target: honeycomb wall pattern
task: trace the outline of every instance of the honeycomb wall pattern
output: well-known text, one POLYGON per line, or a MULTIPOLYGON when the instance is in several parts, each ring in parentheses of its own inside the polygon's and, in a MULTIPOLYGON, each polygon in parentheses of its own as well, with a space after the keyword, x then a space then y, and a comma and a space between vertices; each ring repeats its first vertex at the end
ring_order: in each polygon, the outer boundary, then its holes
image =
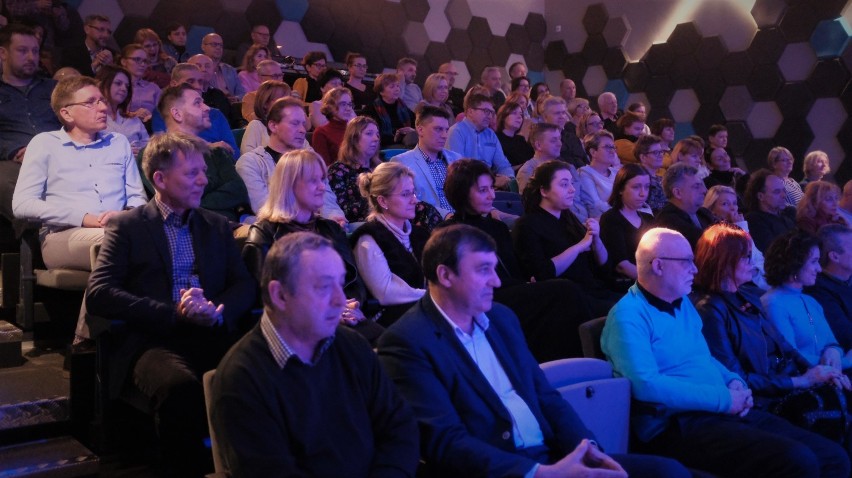
POLYGON ((284 53, 299 57, 309 50, 324 50, 337 62, 349 51, 365 53, 372 73, 394 68, 398 58, 409 55, 422 63, 417 75, 420 83, 443 62, 452 61, 460 73, 456 85, 464 88, 475 83, 485 65, 507 66, 522 59, 528 66, 531 81, 547 81, 555 92, 561 79, 574 78, 579 94, 594 103, 602 91, 614 91, 622 108, 632 101, 643 100, 649 105, 649 122, 662 117, 675 118, 678 138, 695 132, 703 135, 711 124, 723 122, 729 125, 731 149, 750 168, 764 165, 766 152, 775 145, 787 146, 798 160, 793 174, 800 174, 800 159, 811 149, 827 151, 838 180, 852 179, 852 163, 844 160, 852 154, 852 38, 850 0, 756 0, 750 12, 753 23, 739 19, 722 29, 714 19, 724 15, 725 2, 703 2, 688 20, 673 27, 669 35, 636 54, 630 36, 659 27, 659 16, 610 14, 624 10, 620 0, 584 0, 574 3, 576 23, 562 31, 548 31, 548 18, 565 16, 564 3, 547 0, 514 0, 497 9, 494 0, 279 0, 73 0, 82 13, 103 12, 111 16, 118 44, 128 43, 137 27, 150 26, 161 32, 172 20, 186 23, 190 30, 190 50, 197 51, 201 35, 214 30, 221 34, 230 52, 248 38, 250 24, 267 23, 284 53))

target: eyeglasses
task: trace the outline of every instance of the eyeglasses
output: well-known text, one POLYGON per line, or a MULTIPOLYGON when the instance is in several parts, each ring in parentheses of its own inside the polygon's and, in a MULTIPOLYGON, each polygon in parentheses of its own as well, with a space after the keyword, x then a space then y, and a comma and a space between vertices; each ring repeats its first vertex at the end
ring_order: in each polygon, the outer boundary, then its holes
POLYGON ((664 155, 665 151, 661 150, 658 150, 654 151, 647 151, 644 153, 642 154, 652 155, 656 157, 661 157, 664 155))
POLYGON ((107 102, 105 98, 101 97, 102 98, 92 98, 84 102, 69 103, 64 106, 66 108, 73 106, 82 106, 88 109, 92 109, 96 107, 96 105, 101 104, 107 106, 107 102))
POLYGON ((663 260, 668 260, 672 261, 683 262, 687 264, 693 264, 694 262, 694 257, 677 258, 673 257, 656 257, 656 259, 663 260))
POLYGON ((352 102, 340 102, 336 104, 340 108, 352 108, 354 107, 354 103, 352 102))
POLYGON ((209 46, 210 46, 218 48, 223 47, 223 43, 221 42, 207 42, 202 45, 209 46))
POLYGON ((258 75, 262 78, 270 78, 280 80, 284 77, 283 73, 281 74, 260 74, 258 75))
POLYGON ((366 69, 367 68, 367 64, 353 64, 352 66, 356 68, 362 68, 366 69))
POLYGON ((327 64, 325 63, 320 63, 318 62, 310 65, 308 65, 309 67, 326 68, 327 64))
POLYGON ((617 150, 617 147, 614 145, 606 145, 600 147, 608 151, 613 152, 617 150))
POLYGON ((404 192, 396 194, 390 194, 384 195, 388 197, 394 196, 398 196, 406 200, 408 200, 412 198, 413 197, 417 197, 417 196, 416 192, 412 191, 404 191, 404 192))
POLYGON ((147 58, 143 57, 127 57, 127 59, 132 61, 140 65, 147 65, 149 62, 147 58))
POLYGON ((471 108, 474 110, 480 111, 487 115, 488 116, 492 116, 496 114, 495 110, 491 109, 483 108, 471 108))
POLYGON ((91 24, 90 24, 86 26, 89 27, 95 30, 100 33, 110 35, 114 32, 110 29, 111 28, 98 26, 91 24))
POLYGON ((586 125, 588 127, 599 127, 603 126, 603 123, 598 121, 599 122, 587 122, 586 125))

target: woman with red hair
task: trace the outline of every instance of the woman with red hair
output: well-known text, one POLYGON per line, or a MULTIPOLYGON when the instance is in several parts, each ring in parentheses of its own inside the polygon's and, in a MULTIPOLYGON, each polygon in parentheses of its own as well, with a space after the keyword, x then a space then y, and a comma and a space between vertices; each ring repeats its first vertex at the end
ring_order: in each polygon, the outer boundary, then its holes
POLYGON ((835 224, 848 225, 838 211, 838 205, 841 193, 840 188, 835 184, 820 180, 809 183, 805 188, 805 193, 797 207, 796 218, 797 226, 802 230, 816 236, 820 227, 829 224, 835 224))

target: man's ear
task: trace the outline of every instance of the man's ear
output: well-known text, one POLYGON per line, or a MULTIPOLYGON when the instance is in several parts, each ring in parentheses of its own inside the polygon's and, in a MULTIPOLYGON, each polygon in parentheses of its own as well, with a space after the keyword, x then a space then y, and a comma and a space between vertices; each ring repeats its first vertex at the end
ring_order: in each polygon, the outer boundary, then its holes
POLYGON ((285 293, 285 286, 280 282, 275 280, 271 280, 268 285, 267 288, 272 306, 276 310, 282 311, 286 309, 287 301, 285 293))
POLYGON ((153 173, 152 178, 152 182, 156 189, 165 189, 164 176, 164 172, 158 170, 153 173))
POLYGON ((182 110, 176 106, 172 106, 169 110, 170 115, 171 115, 173 120, 178 123, 182 122, 182 110))
POLYGON ((442 264, 437 267, 436 272, 438 283, 443 287, 447 288, 451 288, 453 284, 453 278, 457 275, 447 266, 442 264))

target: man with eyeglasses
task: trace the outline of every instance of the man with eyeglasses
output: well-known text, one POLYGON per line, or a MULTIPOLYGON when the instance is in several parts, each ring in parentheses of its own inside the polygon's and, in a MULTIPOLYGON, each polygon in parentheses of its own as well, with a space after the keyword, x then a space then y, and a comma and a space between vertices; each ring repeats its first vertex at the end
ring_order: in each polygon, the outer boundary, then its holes
POLYGON ((83 44, 72 46, 63 50, 61 66, 69 66, 75 68, 84 76, 94 76, 103 64, 113 64, 113 52, 107 47, 112 33, 111 23, 108 17, 98 14, 86 16, 84 23, 85 40, 83 44))
POLYGON ((238 77, 236 69, 232 66, 222 61, 224 50, 224 45, 222 37, 215 33, 210 33, 203 37, 201 48, 203 53, 213 61, 213 74, 210 82, 211 86, 219 89, 225 93, 232 102, 237 102, 244 96, 245 91, 238 77))
POLYGON ((843 448, 828 439, 804 430, 781 418, 762 410, 755 409, 751 391, 743 378, 730 371, 712 356, 702 333, 702 319, 688 297, 697 270, 692 249, 686 239, 678 232, 663 228, 653 228, 642 237, 636 252, 638 280, 611 310, 606 320, 601 339, 601 345, 616 374, 630 379, 633 398, 642 402, 652 402, 658 406, 632 407, 632 428, 638 439, 636 451, 673 457, 687 466, 726 476, 783 477, 849 476, 850 468, 849 458, 843 448))
MULTIPOLYGON (((283 71, 281 66, 278 62, 271 60, 262 60, 257 66, 258 74, 262 83, 270 80, 279 81, 283 81, 283 71)), ((242 118, 247 121, 251 121, 256 118, 254 112, 254 107, 257 91, 252 91, 247 93, 243 98, 241 108, 242 118)))
POLYGON ((252 45, 258 45, 266 47, 269 51, 271 59, 278 61, 284 60, 272 38, 269 27, 263 24, 258 24, 253 26, 250 35, 251 42, 244 42, 239 45, 236 51, 236 56, 237 61, 241 61, 244 58, 245 54, 252 45))
POLYGON ((78 270, 91 270, 89 248, 102 240, 105 227, 118 212, 144 204, 146 200, 139 173, 126 136, 106 132, 108 104, 93 78, 82 76, 66 78, 58 83, 51 96, 51 106, 63 125, 60 130, 37 134, 28 145, 14 193, 12 204, 15 217, 41 219, 44 223, 44 236, 42 240, 42 254, 45 265, 50 269, 67 268, 78 270))
POLYGON ((13 218, 12 207, 12 196, 28 143, 36 134, 59 129, 61 125, 50 105, 50 96, 56 84, 55 80, 37 77, 40 50, 38 41, 33 30, 20 24, 11 24, 0 30, 0 62, 2 62, 2 79, 0 79, 0 97, 6 98, 0 103, 0 232, 0 250, 15 250, 17 246, 11 227, 13 218))
POLYGON ((662 182, 664 192, 668 200, 655 218, 654 226, 668 228, 679 232, 685 237, 694 250, 698 241, 705 229, 715 223, 713 215, 708 209, 703 207, 703 203, 707 190, 703 180, 699 177, 697 168, 685 163, 676 163, 667 170, 662 182))
POLYGON ((448 79, 449 93, 449 97, 448 102, 451 106, 453 110, 453 114, 457 116, 459 114, 463 112, 464 90, 454 86, 456 78, 459 74, 453 63, 449 62, 440 65, 438 72, 445 75, 448 79))
POLYGON ((454 124, 449 130, 448 149, 462 156, 481 160, 487 164, 496 177, 494 187, 500 190, 507 190, 510 184, 515 178, 514 170, 505 155, 495 132, 489 126, 496 113, 492 99, 482 94, 471 94, 465 100, 465 119, 454 124))

